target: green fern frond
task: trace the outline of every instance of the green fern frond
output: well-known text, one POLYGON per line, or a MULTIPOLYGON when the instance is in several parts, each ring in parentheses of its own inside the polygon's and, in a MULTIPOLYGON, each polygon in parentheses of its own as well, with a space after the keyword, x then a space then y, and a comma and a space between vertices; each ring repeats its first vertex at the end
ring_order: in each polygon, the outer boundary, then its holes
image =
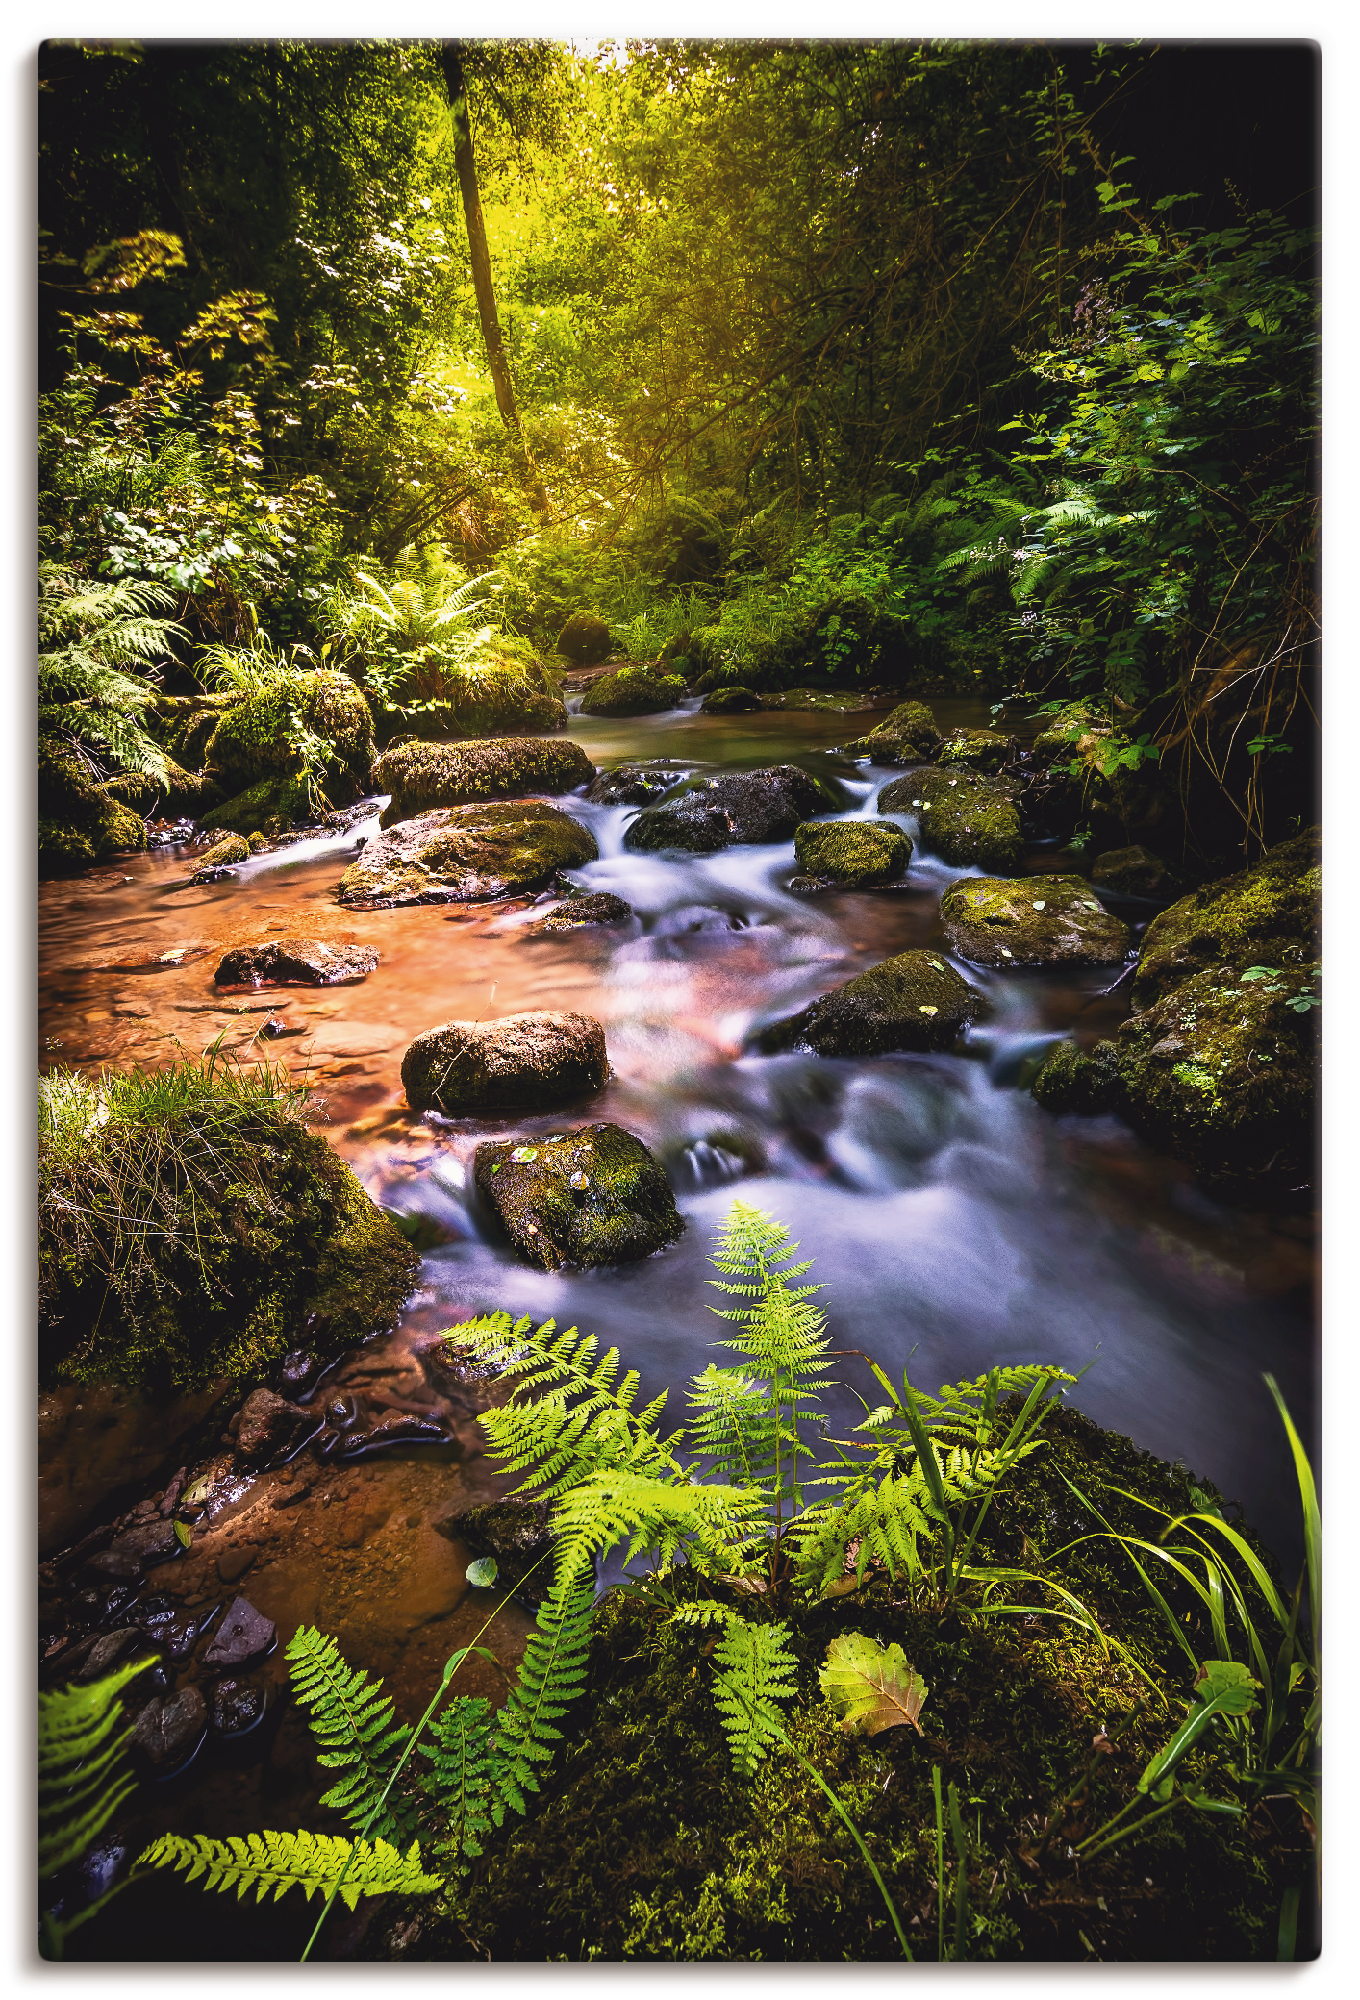
POLYGON ((333 1638, 305 1625, 294 1633, 285 1650, 295 1697, 308 1712, 308 1724, 318 1745, 317 1762, 342 1774, 320 1802, 339 1811, 356 1831, 365 1829, 385 1839, 409 1838, 416 1824, 414 1810, 408 1802, 393 1794, 379 1807, 409 1733, 395 1721, 392 1699, 382 1693, 382 1682, 347 1664, 333 1638))
POLYGON ((796 1575, 803 1586, 823 1592, 846 1574, 847 1552, 854 1551, 854 1574, 860 1583, 871 1566, 881 1564, 894 1580, 916 1581, 924 1571, 920 1543, 933 1537, 940 1518, 928 1486, 918 1468, 903 1473, 889 1472, 875 1483, 871 1471, 864 1474, 838 1503, 819 1502, 808 1508, 796 1528, 796 1575))
POLYGON ((676 1606, 666 1623, 678 1626, 704 1629, 724 1624, 730 1619, 738 1615, 729 1608, 709 1598, 676 1606))
POLYGON ((781 1705, 793 1699, 797 1662, 789 1648, 790 1631, 786 1624, 752 1624, 732 1613, 725 1621, 723 1635, 714 1649, 714 1696, 737 1773, 748 1778, 771 1748, 787 1738, 781 1705))
POLYGON ((45 1879, 81 1858, 136 1786, 125 1752, 132 1728, 124 1723, 120 1691, 155 1662, 146 1656, 86 1685, 73 1685, 39 1694, 37 1775, 39 1808, 38 1871, 45 1879))
POLYGON ((525 1809, 525 1793, 540 1789, 536 1766, 550 1762, 562 1733, 556 1724, 582 1690, 585 1682, 594 1602, 594 1573, 574 1576, 559 1574, 539 1611, 511 1694, 497 1715, 492 1735, 495 1788, 492 1810, 494 1824, 500 1825, 507 1807, 522 1815, 525 1809))
POLYGON ((370 1842, 304 1831, 294 1833, 266 1831, 220 1840, 204 1835, 188 1836, 164 1835, 142 1853, 136 1866, 176 1870, 209 1890, 234 1891, 242 1899, 253 1889, 258 1902, 270 1896, 276 1901, 290 1889, 301 1888, 307 1898, 336 1891, 352 1912, 362 1895, 431 1893, 444 1887, 443 1879, 423 1871, 416 1841, 403 1853, 383 1839, 370 1842))
POLYGON ((711 1365, 692 1380, 688 1401, 695 1416, 685 1435, 688 1446, 712 1464, 714 1476, 748 1485, 755 1483, 773 1462, 775 1417, 765 1385, 744 1372, 711 1365))
POLYGON ((683 1548, 700 1569, 726 1574, 741 1573, 751 1565, 753 1546, 763 1542, 765 1499, 759 1491, 730 1484, 661 1481, 629 1470, 610 1470, 583 1480, 559 1499, 553 1518, 561 1574, 577 1575, 622 1545, 625 1564, 644 1551, 653 1553, 662 1567, 673 1565, 683 1548))
POLYGON ((636 1370, 619 1377, 619 1355, 612 1347, 600 1356, 597 1337, 571 1328, 559 1333, 552 1319, 533 1329, 527 1318, 512 1323, 507 1313, 495 1313, 467 1322, 444 1336, 514 1376, 510 1403, 478 1417, 500 1470, 524 1474, 516 1494, 553 1497, 596 1472, 629 1469, 657 1478, 685 1476, 674 1454, 656 1433, 666 1398, 664 1393, 641 1408, 635 1407, 640 1384, 636 1370))
POLYGON ((447 1829, 446 1844, 459 1859, 472 1859, 484 1852, 480 1840, 498 1821, 495 1811, 495 1770, 491 1747, 492 1713, 489 1702, 476 1696, 456 1698, 436 1719, 431 1728, 432 1742, 418 1744, 419 1753, 430 1761, 433 1768, 421 1778, 421 1789, 439 1808, 447 1829))

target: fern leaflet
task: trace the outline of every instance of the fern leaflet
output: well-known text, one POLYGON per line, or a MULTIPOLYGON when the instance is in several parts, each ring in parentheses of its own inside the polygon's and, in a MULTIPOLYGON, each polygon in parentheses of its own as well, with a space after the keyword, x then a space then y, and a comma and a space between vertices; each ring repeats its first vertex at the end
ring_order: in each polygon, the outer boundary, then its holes
POLYGON ((333 1638, 305 1625, 297 1629, 285 1650, 296 1699, 309 1711, 307 1721, 318 1744, 317 1763, 343 1774, 319 1802, 340 1812, 356 1832, 365 1831, 387 1840, 410 1837, 415 1829, 415 1813, 409 1802, 390 1794, 380 1807, 409 1732, 395 1721, 392 1702, 365 1670, 348 1667, 333 1638))
POLYGON ((514 1688, 497 1716, 492 1739, 497 1792, 493 1808, 494 1823, 500 1826, 507 1805, 519 1814, 525 1811, 524 1792, 540 1789, 534 1766, 549 1761, 562 1734, 555 1724, 584 1686, 594 1605, 593 1571, 583 1574, 560 1573, 537 1615, 536 1629, 529 1639, 514 1688))
POLYGON ((431 1761, 433 1768, 422 1777, 421 1788, 437 1805, 447 1824, 446 1844, 459 1859, 478 1857, 483 1851, 480 1838, 498 1823, 494 1808, 495 1775, 491 1750, 492 1713, 488 1702, 475 1696, 455 1699, 432 1725, 432 1742, 418 1745, 420 1754, 431 1761))
POLYGON ((125 1754, 132 1728, 124 1723, 120 1690, 155 1662, 143 1657, 93 1682, 40 1693, 38 1726, 39 1874, 46 1879, 79 1859, 107 1825, 136 1785, 125 1754))
POLYGON ((184 1873, 188 1882, 202 1878, 203 1888, 225 1892, 234 1890, 241 1899, 253 1888, 257 1901, 279 1898, 291 1888, 301 1888, 307 1898, 336 1890, 351 1912, 362 1895, 429 1893, 444 1887, 443 1880, 422 1870, 418 1843, 413 1842, 404 1854, 385 1840, 353 1842, 345 1837, 300 1831, 295 1833, 266 1831, 220 1840, 205 1835, 161 1837, 139 1856, 138 1867, 165 1868, 184 1873))
POLYGON ((730 1613, 714 1652, 715 1669, 714 1695, 736 1771, 748 1778, 771 1748, 787 1738, 781 1705, 794 1697, 792 1681, 798 1664, 789 1649, 789 1627, 784 1624, 752 1624, 730 1613))

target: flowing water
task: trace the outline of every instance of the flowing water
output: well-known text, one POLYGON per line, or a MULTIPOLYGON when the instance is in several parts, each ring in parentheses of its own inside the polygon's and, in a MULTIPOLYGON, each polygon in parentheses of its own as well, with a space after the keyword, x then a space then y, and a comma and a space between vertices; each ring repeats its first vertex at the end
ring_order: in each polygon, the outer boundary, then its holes
MULTIPOLYGON (((574 796, 559 802, 591 828, 601 856, 572 879, 623 896, 637 913, 629 926, 530 940, 531 904, 345 911, 333 899, 340 872, 374 820, 253 859, 231 881, 190 889, 184 851, 163 850, 42 891, 43 1061, 85 1065, 158 1063, 213 1042, 282 1062, 313 1086, 313 1114, 380 1202, 425 1218, 423 1287, 408 1311, 408 1333, 421 1335, 490 1305, 578 1324, 619 1345, 650 1388, 681 1384, 712 1357, 708 1250, 734 1194, 772 1211, 814 1257, 836 1346, 863 1349, 928 1389, 1000 1362, 1051 1361, 1083 1374, 1074 1400, 1093 1417, 1215 1481, 1270 1533, 1288 1519, 1288 1466, 1261 1374, 1272 1369, 1305 1424, 1312 1376, 1311 1237, 1306 1223, 1222 1208, 1114 1120, 1052 1120, 1021 1086, 1057 1034, 1109 1032, 1125 1012, 1128 981, 1115 969, 998 975, 963 966, 992 1004, 961 1053, 848 1060, 744 1054, 749 1032, 899 949, 940 944, 939 895, 960 872, 918 851, 902 885, 863 892, 793 894, 793 845, 737 846, 711 856, 633 855, 621 843, 632 809, 599 807, 574 796), (665 1163, 689 1228, 679 1245, 639 1265, 547 1275, 516 1262, 470 1194, 470 1155, 487 1133, 553 1131, 573 1121, 611 1119, 640 1135, 665 1163), (605 1092, 570 1116, 454 1121, 411 1114, 400 1089, 400 1058, 413 1036, 451 1018, 494 1018, 534 1008, 580 1009, 604 1022, 614 1074, 605 1092), (288 931, 376 945, 382 963, 362 985, 223 998, 212 989, 213 968, 226 947, 288 931)), ((598 764, 655 757, 706 770, 794 758, 841 781, 847 812, 867 814, 892 771, 846 761, 833 748, 867 724, 826 712, 714 717, 684 711, 621 722, 572 716, 571 732, 598 764)), ((849 1359, 837 1415, 848 1418, 868 1375, 849 1359)), ((939 703, 944 724, 990 721, 977 706, 939 703)), ((1154 906, 1124 904, 1120 914, 1139 924, 1154 906)))

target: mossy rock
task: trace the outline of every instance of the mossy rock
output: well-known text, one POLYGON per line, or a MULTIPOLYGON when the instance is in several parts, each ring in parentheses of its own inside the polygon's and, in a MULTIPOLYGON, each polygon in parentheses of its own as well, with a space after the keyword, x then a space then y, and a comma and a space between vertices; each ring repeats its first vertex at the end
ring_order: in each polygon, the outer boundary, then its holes
POLYGON ((277 1106, 229 1115, 207 1101, 178 1112, 155 1111, 142 1125, 117 1116, 91 1130, 83 1144, 45 1150, 40 1170, 40 1367, 44 1381, 145 1383, 179 1389, 222 1377, 258 1381, 300 1344, 319 1354, 334 1354, 394 1325, 419 1271, 415 1253, 326 1141, 277 1106), (155 1243, 155 1256, 136 1256, 138 1232, 155 1243), (184 1225, 186 1194, 193 1197, 193 1228, 184 1225))
POLYGON ((960 767, 995 774, 1007 762, 1013 751, 1013 741, 995 730, 959 730, 944 739, 939 746, 937 756, 940 767, 960 767))
POLYGON ((609 1071, 604 1032, 597 1020, 581 1013, 530 1012, 487 1022, 451 1021, 424 1033, 408 1046, 400 1074, 409 1104, 417 1111, 435 1110, 447 1116, 550 1110, 601 1090, 609 1071))
POLYGON ((941 901, 941 919, 952 948, 973 962, 991 967, 1013 967, 1054 964, 1110 964, 1123 959, 1131 939, 1127 926, 1103 908, 1087 883, 1079 877, 1035 876, 1017 878, 967 877, 953 883, 941 901))
POLYGON ((476 1148, 473 1173, 478 1190, 494 1209, 519 1255, 544 1270, 635 1262, 678 1239, 684 1227, 664 1172, 642 1141, 614 1124, 600 1124, 544 1139, 488 1141, 476 1148))
POLYGON ((582 611, 574 613, 566 620, 557 642, 557 652, 577 665, 593 665, 608 657, 612 641, 608 624, 594 612, 582 611))
POLYGON ((242 836, 234 832, 228 832, 195 857, 199 869, 209 869, 227 866, 234 866, 248 859, 252 851, 248 841, 242 836))
POLYGON ((675 708, 686 695, 686 683, 679 675, 662 673, 652 666, 628 666, 602 675, 589 686, 581 701, 581 712, 588 715, 622 717, 663 712, 675 708))
POLYGON ((702 703, 701 712, 718 714, 756 712, 767 706, 765 699, 758 693, 744 686, 733 685, 715 688, 707 694, 702 703))
POLYGON ((1241 1201, 1306 1198, 1314 1176, 1315 1128, 1316 1013, 1309 1003, 1319 994, 1320 967, 1304 963, 1270 979, 1243 980, 1242 974, 1221 966, 1198 973, 1125 1022, 1114 1039, 1114 1055, 1126 1116, 1145 1137, 1188 1163, 1211 1186, 1241 1201))
POLYGON ((864 736, 846 745, 846 754, 882 763, 914 764, 930 761, 943 738, 931 708, 919 700, 909 700, 898 705, 864 736))
POLYGON ((204 812, 199 817, 199 826, 207 830, 232 830, 247 834, 277 835, 318 821, 319 811, 304 781, 290 777, 262 779, 204 812))
POLYGON ((1167 885, 1170 873, 1165 861, 1139 843, 1099 854, 1092 863, 1091 878, 1095 885, 1116 894, 1147 898, 1157 896, 1167 885))
POLYGON ((238 700, 223 712, 205 748, 206 768, 225 789, 243 790, 266 778, 298 778, 305 769, 305 737, 320 738, 328 748, 323 769, 318 775, 330 806, 349 804, 367 790, 374 751, 372 716, 363 692, 347 674, 326 669, 288 674, 265 692, 238 700))
POLYGON ((74 873, 117 852, 143 851, 148 843, 143 818, 105 785, 95 780, 79 756, 69 746, 55 739, 40 739, 38 764, 39 870, 44 876, 74 873))
POLYGON ((816 1000, 801 1012, 762 1031, 755 1045, 767 1054, 803 1047, 828 1058, 953 1048, 965 1026, 985 1011, 985 1000, 943 957, 927 950, 910 950, 891 957, 816 1000))
POLYGON ((1136 1006, 1145 1007, 1188 977, 1208 967, 1240 969, 1256 964, 1292 969, 1316 960, 1320 891, 1319 836, 1315 828, 1273 848, 1253 867, 1209 884, 1178 900, 1153 920, 1144 935, 1133 991, 1136 1006))
POLYGON ((1051 1047, 1029 1086, 1036 1101, 1051 1113, 1089 1116, 1124 1108, 1117 1068, 1112 1060, 1114 1046, 1108 1042, 1098 1043, 1092 1052, 1085 1052, 1072 1040, 1061 1040, 1051 1047))
POLYGON ((781 842, 790 839, 799 823, 812 813, 838 804, 830 788, 797 766, 785 764, 747 772, 726 772, 718 776, 698 780, 663 805, 642 810, 623 836, 625 847, 653 853, 671 848, 707 854, 732 844, 781 842))
POLYGON ((567 710, 544 668, 513 662, 467 670, 431 663, 402 688, 404 698, 413 705, 406 709, 382 708, 380 718, 384 733, 389 738, 399 730, 420 738, 440 740, 535 735, 563 730, 567 723, 567 710))
MULTIPOLYGON (((716 1598, 748 1620, 785 1619, 795 1667, 786 1715, 791 1750, 775 1747, 748 1778, 735 1775, 713 1693, 712 1628, 679 1622, 643 1589, 606 1591, 596 1611, 584 1684, 529 1813, 489 1840, 470 1894, 408 1902, 374 1943, 372 1956, 536 1962, 903 1963, 890 1920, 863 1856, 820 1784, 831 1787, 888 1884, 919 1962, 935 1959, 939 1870, 934 1776, 957 1788, 968 1844, 964 1958, 1038 1962, 1274 1960, 1282 1899, 1308 1862, 1271 1814, 1172 1813, 1088 1860, 1072 1850, 1136 1795, 1137 1777, 1190 1704, 1193 1672, 1123 1551, 1093 1527, 1079 1494, 1093 1495, 1115 1534, 1147 1535, 1149 1521, 1221 1504, 1186 1475, 1064 1407, 989 1508, 973 1561, 1050 1574, 1086 1606, 1115 1644, 1037 1609, 1052 1599, 1034 1590, 1035 1616, 995 1618, 939 1606, 872 1573, 860 1590, 814 1603, 786 1598, 771 1607, 676 1568, 666 1580, 672 1596, 716 1598), (818 1683, 832 1641, 857 1633, 900 1648, 926 1685, 920 1735, 904 1725, 869 1736, 844 1730, 818 1683), (1140 1669, 1167 1697, 1154 1700, 1140 1669)), ((1190 1590, 1159 1576, 1196 1657, 1217 1652, 1209 1618, 1190 1590)), ((1208 1739, 1191 1754, 1194 1780, 1208 1781, 1216 1753, 1208 1739)), ((952 1937, 952 1851, 945 1831, 946 1941, 952 1937)))
POLYGON ((458 901, 479 901, 545 886, 561 869, 578 867, 598 857, 598 847, 587 830, 566 814, 540 800, 483 802, 430 811, 387 829, 370 840, 341 878, 337 897, 342 904, 367 907, 458 901))
POLYGON ((766 696, 762 705, 773 710, 804 712, 855 713, 870 705, 865 696, 844 690, 795 687, 782 692, 766 696))
POLYGON ((227 711, 245 698, 236 692, 187 696, 160 695, 155 702, 156 730, 168 754, 185 770, 198 770, 205 763, 208 745, 218 724, 227 711))
POLYGON ((977 865, 1000 870, 1017 866, 1023 855, 1023 842, 1012 790, 1001 782, 961 771, 950 772, 931 767, 920 769, 893 781, 878 794, 878 812, 918 815, 921 847, 955 866, 977 865))
POLYGON ((534 937, 549 937, 569 934, 584 928, 595 928, 629 921, 635 914, 631 906, 621 898, 608 892, 599 892, 574 895, 526 928, 525 934, 534 937))
POLYGON ((392 795, 380 823, 386 826, 432 808, 542 793, 560 794, 588 784, 595 775, 595 766, 577 743, 532 737, 516 737, 461 743, 412 742, 385 752, 373 766, 374 787, 392 795))
POLYGON ((862 819, 805 822, 794 831, 795 858, 803 875, 843 887, 866 887, 895 881, 903 875, 912 855, 912 841, 893 822, 862 819))

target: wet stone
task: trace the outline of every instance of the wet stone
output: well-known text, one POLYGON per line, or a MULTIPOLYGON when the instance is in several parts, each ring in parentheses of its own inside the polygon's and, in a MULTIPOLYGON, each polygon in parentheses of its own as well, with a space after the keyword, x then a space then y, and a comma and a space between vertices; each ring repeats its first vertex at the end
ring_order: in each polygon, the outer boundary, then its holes
POLYGON ((804 1047, 822 1056, 835 1057, 949 1049, 967 1025, 985 1009, 982 997, 941 956, 925 949, 899 953, 819 998, 801 1012, 762 1031, 755 1044, 767 1054, 804 1047))
POLYGON ((75 1677, 81 1681, 94 1681, 110 1671, 132 1655, 135 1649, 145 1644, 143 1633, 136 1626, 128 1626, 100 1635, 90 1647, 75 1677))
POLYGON ((248 1733, 263 1717, 266 1705, 265 1690, 258 1683, 225 1677, 215 1685, 211 1693, 210 1719, 213 1732, 226 1737, 236 1737, 248 1733))
POLYGON ((400 1074, 410 1104, 414 1110, 435 1110, 450 1116, 553 1108, 599 1091, 609 1077, 604 1032, 599 1023, 585 1014, 539 1012, 508 1016, 492 1022, 453 1021, 431 1030, 409 1045, 400 1074))
POLYGON ((689 767, 666 764, 625 763, 599 774, 584 795, 590 802, 607 805, 644 805, 652 803, 677 786, 687 774, 689 767))
POLYGON ((239 1547, 225 1551, 216 1558, 215 1568, 219 1579, 223 1584, 230 1585, 235 1583, 253 1566, 258 1551, 249 1547, 239 1547))
POLYGON ((216 985, 258 988, 265 985, 327 986, 356 983, 373 971, 379 962, 378 951, 361 944, 332 943, 301 937, 288 936, 234 949, 222 957, 214 976, 216 985))
POLYGON ((614 1264, 640 1259, 676 1240, 685 1228, 664 1171, 641 1140, 614 1124, 599 1124, 532 1142, 490 1141, 479 1145, 474 1156, 474 1177, 479 1193, 493 1207, 519 1255, 544 1270, 614 1264))
POLYGON ((172 1559, 180 1553, 180 1544, 172 1523, 167 1520, 158 1520, 129 1528, 115 1538, 108 1548, 88 1558, 87 1568, 96 1575, 130 1581, 137 1579, 153 1566, 172 1559))
POLYGON ((193 1753, 205 1733, 208 1712, 205 1698, 197 1686, 190 1684, 173 1694, 155 1698, 142 1710, 133 1732, 133 1743, 157 1769, 179 1768, 193 1753))
POLYGON ((319 1426, 319 1419, 266 1387, 253 1390, 242 1407, 236 1425, 236 1449, 239 1460, 248 1465, 263 1466, 272 1459, 294 1452, 319 1426))
POLYGON ((791 838, 800 822, 834 804, 823 784, 799 767, 786 764, 749 772, 729 772, 704 780, 664 805, 644 809, 626 830, 624 845, 637 851, 656 852, 671 849, 702 853, 716 852, 727 845, 780 842, 791 838))
POLYGON ((276 1636, 276 1626, 243 1597, 237 1597, 230 1607, 204 1655, 204 1663, 209 1666, 239 1667, 253 1661, 272 1647, 276 1636))

